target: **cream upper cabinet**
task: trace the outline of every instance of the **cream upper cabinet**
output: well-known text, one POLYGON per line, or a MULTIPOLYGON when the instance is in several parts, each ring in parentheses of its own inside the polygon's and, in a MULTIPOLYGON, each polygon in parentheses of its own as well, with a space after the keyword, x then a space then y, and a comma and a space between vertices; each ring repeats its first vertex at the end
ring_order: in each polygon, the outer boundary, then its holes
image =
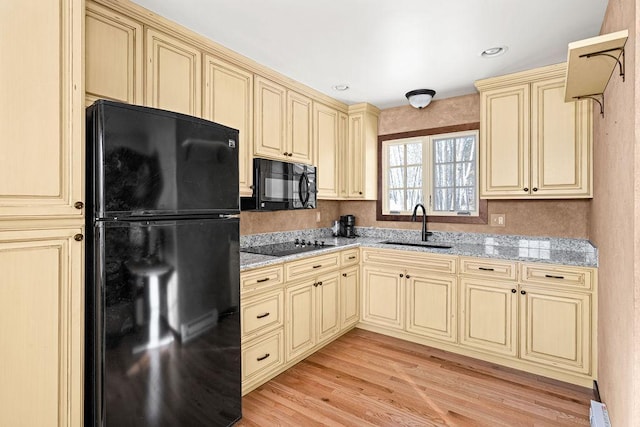
POLYGON ((348 127, 348 135, 347 154, 342 160, 347 162, 340 165, 346 169, 346 197, 352 199, 360 199, 375 200, 377 196, 377 146, 378 120, 379 110, 370 104, 358 104, 349 106, 348 127))
POLYGON ((99 99, 107 99, 134 104, 142 104, 143 100, 143 29, 142 24, 116 12, 91 2, 86 2, 85 32, 85 81, 86 101, 88 105, 99 99))
POLYGON ((84 304, 82 266, 82 243, 73 239, 83 231, 79 228, 15 231, 0 231, 0 270, 2 274, 0 281, 0 336, 2 340, 2 364, 4 369, 0 370, 0 400, 3 408, 0 412, 0 426, 83 426, 83 310, 84 304))
POLYGON ((516 356, 518 351, 517 304, 517 284, 499 281, 462 277, 460 281, 460 345, 507 356, 516 356))
POLYGON ((319 198, 328 199, 335 199, 339 198, 340 172, 340 167, 341 157, 340 152, 341 146, 339 138, 339 111, 335 109, 319 103, 313 103, 313 110, 314 145, 316 152, 315 157, 317 161, 317 166, 319 171, 317 179, 317 189, 319 198))
POLYGON ((52 218, 62 216, 81 219, 83 214, 82 205, 76 203, 83 201, 83 146, 84 100, 82 34, 84 11, 82 5, 70 0, 48 0, 36 2, 5 2, 0 17, 0 50, 2 57, 2 95, 0 99, 0 153, 0 218, 52 218))
POLYGON ((261 76, 255 75, 255 131, 254 154, 261 157, 311 164, 313 155, 312 142, 312 104, 311 99, 290 90, 261 76))
POLYGON ((204 118, 239 130, 239 182, 240 196, 251 196, 253 181, 252 173, 253 143, 253 74, 236 66, 209 55, 205 55, 205 68, 204 108, 203 113, 204 118))
POLYGON ((406 330, 427 337, 450 342, 457 342, 457 277, 453 275, 435 275, 423 272, 407 270, 406 279, 407 304, 406 311, 406 330))
MULTIPOLYGON (((348 195, 347 185, 349 165, 347 164, 349 155, 348 153, 349 117, 346 113, 338 112, 338 155, 339 159, 336 164, 338 179, 338 194, 340 199, 346 199, 348 195)), ((320 169, 320 173, 322 173, 322 169, 320 169)))
POLYGON ((524 72, 478 81, 475 86, 480 90, 481 104, 480 194, 482 198, 592 198, 592 106, 588 100, 564 103, 564 77, 566 64, 557 64, 524 72))
POLYGON ((290 161, 313 164, 313 141, 312 126, 313 120, 312 99, 292 91, 288 89, 287 94, 287 155, 290 161))
POLYGON ((146 104, 153 107, 195 116, 201 116, 202 61, 200 50, 173 37, 150 28, 146 28, 146 42, 146 104))

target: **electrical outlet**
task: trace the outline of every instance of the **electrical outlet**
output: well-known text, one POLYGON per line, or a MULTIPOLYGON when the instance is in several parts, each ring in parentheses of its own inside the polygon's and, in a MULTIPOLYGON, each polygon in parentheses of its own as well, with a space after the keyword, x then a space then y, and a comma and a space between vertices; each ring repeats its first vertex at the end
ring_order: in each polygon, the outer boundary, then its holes
POLYGON ((318 212, 316 212, 316 222, 320 222, 321 220, 321 214, 318 210, 318 212))
POLYGON ((506 215, 504 214, 491 214, 490 217, 490 225, 493 227, 505 227, 506 221, 506 215))

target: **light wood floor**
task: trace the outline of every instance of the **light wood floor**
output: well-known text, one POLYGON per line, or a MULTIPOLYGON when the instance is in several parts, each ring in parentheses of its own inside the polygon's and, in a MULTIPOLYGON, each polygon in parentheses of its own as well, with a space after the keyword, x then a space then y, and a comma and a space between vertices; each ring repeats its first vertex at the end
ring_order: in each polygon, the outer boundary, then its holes
POLYGON ((588 425, 589 402, 592 397, 591 390, 548 379, 362 330, 355 329, 244 397, 243 402, 243 418, 236 426, 315 426, 319 425, 364 426, 534 426, 588 425))

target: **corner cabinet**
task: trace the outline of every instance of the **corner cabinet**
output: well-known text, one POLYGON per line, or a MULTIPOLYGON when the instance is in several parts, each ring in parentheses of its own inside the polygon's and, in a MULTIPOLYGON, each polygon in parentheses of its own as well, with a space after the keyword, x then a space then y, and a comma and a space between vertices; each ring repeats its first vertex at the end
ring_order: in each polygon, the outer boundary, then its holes
POLYGON ((564 96, 566 64, 562 63, 514 74, 476 81, 476 86, 480 92, 481 104, 480 197, 490 199, 553 198, 592 198, 592 104, 587 100, 565 103, 564 96))
POLYGON ((377 168, 378 154, 377 149, 378 123, 379 109, 369 104, 356 104, 348 107, 348 142, 343 159, 341 165, 346 172, 343 197, 351 199, 377 200, 377 168))

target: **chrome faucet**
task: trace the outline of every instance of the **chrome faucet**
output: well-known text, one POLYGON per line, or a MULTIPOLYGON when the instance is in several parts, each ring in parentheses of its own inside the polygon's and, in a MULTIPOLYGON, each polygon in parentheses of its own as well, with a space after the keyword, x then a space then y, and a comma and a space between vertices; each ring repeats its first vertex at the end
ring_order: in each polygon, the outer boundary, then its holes
POLYGON ((427 220, 426 210, 423 204, 418 203, 414 208, 412 216, 412 221, 415 222, 416 220, 417 212, 418 208, 422 208, 422 241, 427 241, 427 224, 426 226, 427 220))

